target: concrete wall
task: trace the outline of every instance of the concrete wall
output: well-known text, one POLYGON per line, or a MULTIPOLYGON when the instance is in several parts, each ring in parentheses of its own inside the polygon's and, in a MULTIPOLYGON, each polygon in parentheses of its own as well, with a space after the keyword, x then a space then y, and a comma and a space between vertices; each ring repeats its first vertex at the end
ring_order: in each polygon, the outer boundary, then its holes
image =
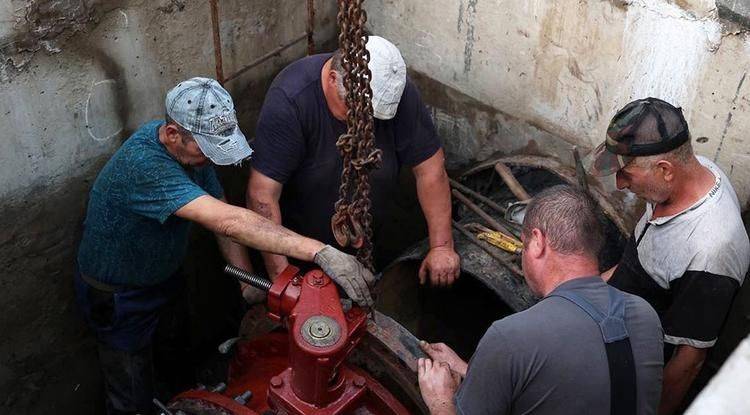
POLYGON ((588 150, 602 141, 609 120, 615 111, 634 99, 653 95, 683 107, 694 138, 697 152, 715 161, 728 173, 745 207, 750 197, 750 138, 746 133, 750 125, 747 70, 750 65, 750 45, 745 34, 749 1, 675 0, 437 0, 424 1, 368 0, 369 31, 387 37, 399 46, 412 72, 430 75, 421 83, 431 104, 454 167, 488 156, 494 152, 533 152, 551 154, 569 161, 572 143, 588 150), (463 106, 451 105, 453 95, 462 97, 463 106))
MULTIPOLYGON (((52 406, 60 413, 95 413, 98 382, 92 344, 74 310, 70 277, 88 190, 98 170, 130 132, 143 122, 163 115, 163 94, 180 79, 214 75, 208 0, 11 0, 0 2, 0 230, 0 413, 47 413, 52 406)), ((501 152, 547 153, 569 161, 572 144, 588 148, 600 142, 611 114, 632 99, 650 95, 664 98, 684 107, 699 153, 717 161, 730 175, 744 205, 750 196, 750 148, 744 133, 750 123, 747 73, 750 50, 746 35, 748 0, 367 0, 370 30, 398 44, 445 138, 451 168, 501 152)), ((225 69, 228 74, 305 30, 305 14, 302 0, 224 0, 220 2, 225 69)), ((227 85, 235 97, 243 129, 250 137, 268 82, 282 66, 306 53, 304 41, 227 85)), ((317 43, 333 46, 335 31, 335 1, 317 1, 317 43)), ((231 195, 242 195, 242 174, 223 174, 231 195)))
MULTIPOLYGON (((75 252, 89 188, 99 169, 125 138, 144 121, 163 117, 163 94, 178 81, 193 76, 214 76, 214 64, 208 0, 63 0, 49 1, 9 0, 0 3, 0 211, 0 413, 48 413, 53 406, 60 413, 94 413, 99 385, 92 344, 74 309, 71 281, 75 252)), ((225 73, 230 73, 306 30, 305 3, 298 0, 224 0, 220 2, 225 73)), ((250 137, 266 86, 281 67, 306 53, 304 41, 227 85, 234 96, 243 128, 250 137)), ((335 35, 335 2, 317 2, 317 42, 329 42, 335 35)))

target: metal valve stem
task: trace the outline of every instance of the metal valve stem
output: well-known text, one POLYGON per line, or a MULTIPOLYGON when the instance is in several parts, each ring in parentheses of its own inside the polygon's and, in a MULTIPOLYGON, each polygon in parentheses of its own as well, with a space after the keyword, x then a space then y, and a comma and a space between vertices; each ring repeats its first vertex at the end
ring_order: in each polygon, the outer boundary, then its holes
POLYGON ((225 265, 224 272, 229 275, 234 277, 239 280, 261 290, 265 291, 269 291, 273 283, 269 280, 252 273, 250 273, 239 268, 231 265, 225 265))

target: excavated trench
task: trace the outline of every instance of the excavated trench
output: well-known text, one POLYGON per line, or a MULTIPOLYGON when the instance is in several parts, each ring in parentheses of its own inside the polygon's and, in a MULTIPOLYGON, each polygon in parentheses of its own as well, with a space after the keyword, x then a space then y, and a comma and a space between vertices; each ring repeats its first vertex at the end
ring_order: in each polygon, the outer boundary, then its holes
MULTIPOLYGON (((536 301, 521 277, 461 234, 454 232, 456 249, 462 259, 462 272, 457 282, 451 288, 435 288, 428 285, 419 285, 416 277, 420 262, 427 250, 428 242, 423 241, 408 249, 387 268, 378 288, 379 297, 377 307, 379 311, 394 318, 418 338, 433 342, 438 340, 452 346, 465 360, 470 357, 483 334, 494 321, 533 305, 536 301)), ((569 170, 554 162, 550 164, 555 169, 541 168, 537 162, 515 164, 512 169, 515 176, 531 196, 548 187, 570 182, 574 177, 569 170)), ((460 183, 504 207, 517 200, 489 163, 485 168, 472 168, 457 178, 460 183)), ((606 244, 600 255, 600 269, 606 270, 618 261, 623 250, 625 239, 615 220, 602 212, 601 219, 606 235, 606 244)), ((454 220, 461 224, 484 222, 481 218, 454 199, 454 220)), ((477 201, 482 210, 496 218, 501 215, 477 201)), ((511 262, 520 267, 520 256, 513 257, 509 255, 511 262)), ((532 161, 549 161, 549 159, 532 158, 532 161)))
MULTIPOLYGON (((418 284, 417 272, 428 247, 428 240, 415 241, 415 236, 425 235, 425 226, 407 178, 401 193, 394 202, 392 228, 387 230, 387 254, 400 253, 385 269, 377 288, 376 322, 381 330, 370 331, 347 361, 365 370, 413 413, 427 413, 420 400, 415 371, 415 359, 423 355, 417 344, 418 339, 447 343, 465 359, 469 359, 483 334, 494 321, 533 305, 537 300, 529 291, 522 277, 511 270, 520 267, 520 257, 505 256, 503 261, 497 261, 486 250, 454 231, 456 249, 462 260, 462 272, 456 283, 450 288, 437 288, 418 284)), ((220 341, 232 336, 243 313, 236 302, 225 300, 236 294, 234 281, 215 274, 223 262, 208 249, 192 258, 188 268, 195 270, 197 278, 192 291, 201 293, 195 309, 206 310, 193 323, 194 343, 203 346, 196 350, 195 366, 199 383, 211 385, 226 379, 226 368, 232 356, 216 354, 215 347, 220 341), (222 305, 216 308, 216 298, 224 298, 222 305)), ((514 175, 531 196, 548 187, 563 183, 578 185, 575 170, 562 165, 556 160, 532 156, 516 156, 499 159, 512 168, 514 175)), ((602 208, 600 217, 606 233, 606 245, 600 255, 600 270, 608 269, 619 260, 627 234, 626 223, 601 189, 592 186, 589 192, 602 208)), ((492 167, 497 160, 488 160, 453 176, 457 182, 505 207, 517 200, 492 167)), ((256 338, 280 328, 266 320, 263 307, 256 307, 243 315, 240 333, 245 339, 256 338)), ((460 224, 481 223, 483 219, 454 198, 453 219, 460 224)), ((704 371, 702 384, 727 356, 718 354, 708 359, 710 367, 704 371)), ((476 199, 471 199, 483 210, 498 219, 503 216, 476 199)), ((206 234, 194 239, 196 245, 212 244, 206 234)), ((743 323, 730 319, 727 324, 731 333, 732 327, 743 328, 743 323)), ((733 314, 741 318, 744 314, 735 305, 733 314)))
MULTIPOLYGON (((450 288, 438 288, 418 283, 417 273, 428 246, 427 240, 414 242, 414 235, 425 235, 415 199, 406 194, 396 208, 394 224, 410 223, 411 229, 389 233, 389 247, 392 251, 400 246, 401 254, 386 267, 377 288, 376 324, 347 361, 365 370, 413 413, 426 413, 419 396, 415 370, 416 358, 422 356, 417 339, 447 343, 465 359, 469 359, 483 334, 494 321, 533 305, 536 301, 520 275, 512 270, 520 268, 520 256, 507 254, 502 262, 495 259, 488 252, 459 233, 454 232, 456 249, 462 259, 462 272, 456 283, 450 288)), ((233 288, 233 282, 225 277, 216 289, 217 275, 212 275, 211 289, 205 277, 221 267, 221 260, 207 253, 205 258, 191 258, 192 265, 199 277, 193 291, 201 293, 198 300, 207 313, 198 315, 192 331, 201 335, 193 341, 204 346, 196 351, 197 381, 210 387, 227 378, 227 367, 232 360, 232 353, 221 355, 211 349, 222 340, 232 336, 231 327, 237 324, 238 310, 236 305, 227 307, 232 301, 224 303, 223 310, 203 307, 220 296, 226 296, 233 288)), ((551 159, 522 156, 505 160, 520 183, 532 196, 543 189, 561 183, 575 183, 575 173, 551 159)), ((492 161, 487 161, 455 177, 459 183, 503 206, 517 200, 492 168, 492 161)), ((610 215, 613 211, 599 191, 592 188, 595 199, 602 201, 604 212, 601 216, 607 235, 607 245, 601 255, 601 268, 606 269, 618 260, 624 244, 621 218, 610 215)), ((242 319, 240 334, 244 340, 257 339, 281 328, 268 321, 262 307, 253 307, 242 319)), ((454 199, 453 219, 460 224, 483 222, 481 218, 454 199)), ((477 201, 478 206, 495 218, 502 216, 477 201)), ((207 242, 201 236, 194 242, 199 245, 207 242)))

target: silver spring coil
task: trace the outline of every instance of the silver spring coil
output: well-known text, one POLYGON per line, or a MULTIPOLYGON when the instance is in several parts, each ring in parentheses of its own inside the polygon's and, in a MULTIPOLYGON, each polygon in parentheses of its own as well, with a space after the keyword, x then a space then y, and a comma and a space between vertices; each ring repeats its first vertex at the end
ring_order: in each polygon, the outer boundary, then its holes
POLYGON ((235 278, 256 288, 260 289, 264 291, 269 291, 273 283, 269 280, 261 277, 255 274, 250 273, 239 268, 231 265, 226 265, 224 269, 225 273, 235 278))

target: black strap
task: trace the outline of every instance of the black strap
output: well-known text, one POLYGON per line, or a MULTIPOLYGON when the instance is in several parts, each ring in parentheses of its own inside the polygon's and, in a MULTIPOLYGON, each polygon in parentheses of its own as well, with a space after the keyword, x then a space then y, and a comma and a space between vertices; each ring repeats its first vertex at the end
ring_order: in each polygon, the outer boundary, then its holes
POLYGON ((651 223, 652 222, 647 222, 644 227, 635 244, 636 248, 638 247, 642 239, 645 234, 647 229, 650 227, 651 223))
MULTIPOLYGON (((631 144, 628 147, 625 155, 634 157, 637 156, 645 156, 661 154, 668 152, 680 146, 689 140, 690 136, 689 131, 685 130, 671 137, 658 142, 638 144, 631 144)), ((612 147, 612 152, 616 148, 612 147)), ((632 143, 632 137, 629 141, 632 143)), ((617 154, 621 153, 621 151, 615 153, 617 154)))
POLYGON ((550 296, 558 296, 566 299, 577 305, 596 322, 601 331, 608 362, 610 382, 610 415, 631 415, 636 413, 636 382, 635 365, 631 345, 625 324, 625 298, 623 293, 611 286, 607 286, 609 292, 610 302, 608 311, 606 315, 584 298, 571 290, 564 290, 556 291, 550 296))
POLYGON ((636 414, 636 381, 635 366, 631 344, 629 338, 625 338, 611 343, 605 343, 605 348, 608 362, 610 379, 610 415, 631 415, 636 414))

